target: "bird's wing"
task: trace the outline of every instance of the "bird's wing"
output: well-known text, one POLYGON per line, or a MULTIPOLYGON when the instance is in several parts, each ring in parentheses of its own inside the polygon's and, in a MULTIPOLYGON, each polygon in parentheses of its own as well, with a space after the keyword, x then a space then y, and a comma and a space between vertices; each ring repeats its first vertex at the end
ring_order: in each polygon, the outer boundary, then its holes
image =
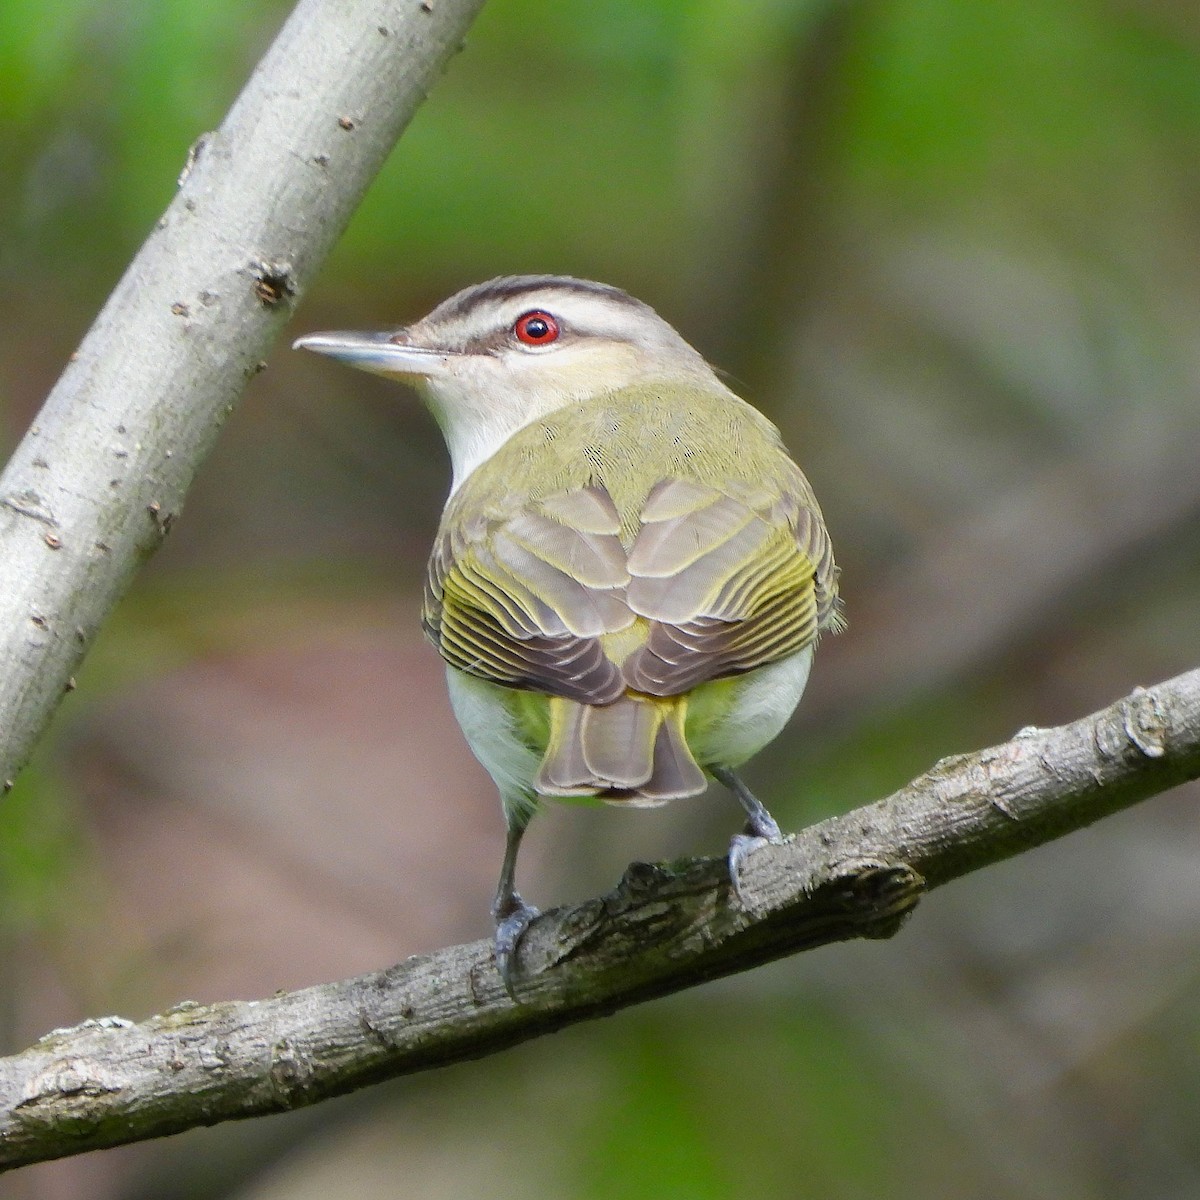
POLYGON ((501 684, 522 687, 593 704, 611 704, 626 688, 618 666, 605 655, 601 638, 631 626, 636 619, 623 598, 629 579, 616 508, 604 488, 589 486, 530 502, 507 512, 485 514, 462 524, 452 522, 439 534, 429 564, 424 612, 424 629, 450 665, 501 684))
POLYGON ((591 705, 611 703, 627 689, 663 696, 680 694, 703 682, 748 671, 801 650, 835 620, 836 572, 823 522, 801 473, 789 464, 784 488, 732 485, 719 489, 674 476, 657 484, 624 523, 608 491, 596 482, 444 528, 430 558, 424 624, 432 641, 451 665, 494 682, 559 695, 591 705), (640 622, 643 632, 627 655, 608 657, 604 640, 640 622))
POLYGON ((630 609, 650 622, 647 640, 626 661, 622 669, 629 687, 654 695, 677 695, 707 681, 745 672, 790 655, 813 643, 822 629, 836 624, 836 570, 824 524, 802 474, 790 464, 786 477, 775 487, 743 485, 719 489, 679 478, 662 481, 652 489, 641 512, 642 524, 626 561, 631 580, 625 592, 630 609))

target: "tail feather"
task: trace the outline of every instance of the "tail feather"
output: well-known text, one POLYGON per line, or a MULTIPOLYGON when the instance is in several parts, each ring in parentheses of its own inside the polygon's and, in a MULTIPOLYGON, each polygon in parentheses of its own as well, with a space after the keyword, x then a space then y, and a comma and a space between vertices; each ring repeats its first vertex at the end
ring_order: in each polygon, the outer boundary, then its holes
POLYGON ((619 802, 654 805, 704 792, 708 782, 688 747, 684 731, 687 697, 647 698, 626 695, 609 705, 589 706, 556 696, 550 699, 550 739, 535 784, 538 791, 546 795, 575 796, 593 795, 619 802))
POLYGON ((640 790, 647 799, 665 801, 701 793, 707 788, 707 780, 692 754, 685 737, 684 724, 686 705, 685 700, 667 710, 658 729, 654 744, 653 767, 651 777, 640 790))
POLYGON ((623 698, 611 704, 585 708, 580 732, 583 756, 595 780, 615 789, 634 790, 647 783, 653 773, 653 749, 661 719, 653 704, 623 698))
POLYGON ((551 698, 550 703, 550 740, 535 781, 536 790, 544 794, 567 796, 596 794, 595 778, 584 757, 582 734, 585 706, 560 698, 551 698))

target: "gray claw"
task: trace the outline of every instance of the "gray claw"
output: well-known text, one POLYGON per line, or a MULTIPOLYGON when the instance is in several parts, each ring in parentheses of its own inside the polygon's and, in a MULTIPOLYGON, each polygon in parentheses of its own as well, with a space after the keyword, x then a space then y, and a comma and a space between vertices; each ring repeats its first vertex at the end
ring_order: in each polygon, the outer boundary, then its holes
POLYGON ((779 844, 784 840, 777 827, 774 836, 763 835, 737 834, 731 839, 728 857, 730 880, 734 891, 742 907, 750 907, 741 887, 741 870, 744 860, 755 851, 768 844, 779 844))
POLYGON ((494 939, 494 953, 497 967, 506 991, 512 1000, 517 1001, 513 972, 515 965, 515 953, 520 940, 531 921, 538 915, 538 910, 524 902, 518 894, 512 893, 509 910, 503 914, 497 913, 497 921, 494 939))

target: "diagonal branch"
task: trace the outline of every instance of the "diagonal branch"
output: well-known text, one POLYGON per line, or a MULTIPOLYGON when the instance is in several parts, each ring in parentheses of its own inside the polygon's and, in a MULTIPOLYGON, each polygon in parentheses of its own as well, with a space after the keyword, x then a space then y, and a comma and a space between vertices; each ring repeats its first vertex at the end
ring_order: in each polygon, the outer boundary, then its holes
POLYGON ((187 488, 227 416, 401 133, 461 42, 483 0, 301 0, 218 130, 197 140, 185 166, 178 192, 82 342, 0 479, 0 796, 8 790, 63 696, 88 645, 144 560, 156 549, 180 511, 187 488))
POLYGON ((890 797, 804 830, 781 846, 763 848, 746 861, 741 881, 751 909, 733 899, 722 860, 696 860, 669 868, 634 863, 613 893, 578 906, 549 912, 531 926, 521 947, 518 1004, 504 994, 486 941, 457 946, 373 974, 256 1001, 182 1006, 138 1024, 111 1017, 51 1033, 24 1052, 0 1061, 0 1172, 24 1164, 302 1106, 395 1076, 487 1054, 575 1023, 798 951, 849 938, 892 936, 923 891, 1067 833, 1200 774, 1200 673, 1199 669, 1144 690, 1064 727, 1022 730, 1008 743, 944 760, 890 797))

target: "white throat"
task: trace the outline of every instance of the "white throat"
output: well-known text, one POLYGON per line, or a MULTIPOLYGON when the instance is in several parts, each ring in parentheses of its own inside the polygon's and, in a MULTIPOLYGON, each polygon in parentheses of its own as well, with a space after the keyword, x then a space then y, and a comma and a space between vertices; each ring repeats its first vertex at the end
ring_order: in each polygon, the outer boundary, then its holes
POLYGON ((521 397, 519 403, 504 403, 502 397, 488 396, 454 378, 442 378, 424 382, 420 389, 422 396, 438 423, 447 446, 452 468, 450 495, 454 494, 474 471, 494 455, 514 434, 552 412, 574 401, 575 397, 555 397, 553 402, 533 403, 531 397, 521 397))
POLYGON ((473 472, 487 461, 520 429, 537 421, 542 414, 537 414, 520 423, 505 428, 480 422, 470 423, 443 423, 441 427, 447 444, 452 468, 452 480, 449 494, 453 495, 473 472))

